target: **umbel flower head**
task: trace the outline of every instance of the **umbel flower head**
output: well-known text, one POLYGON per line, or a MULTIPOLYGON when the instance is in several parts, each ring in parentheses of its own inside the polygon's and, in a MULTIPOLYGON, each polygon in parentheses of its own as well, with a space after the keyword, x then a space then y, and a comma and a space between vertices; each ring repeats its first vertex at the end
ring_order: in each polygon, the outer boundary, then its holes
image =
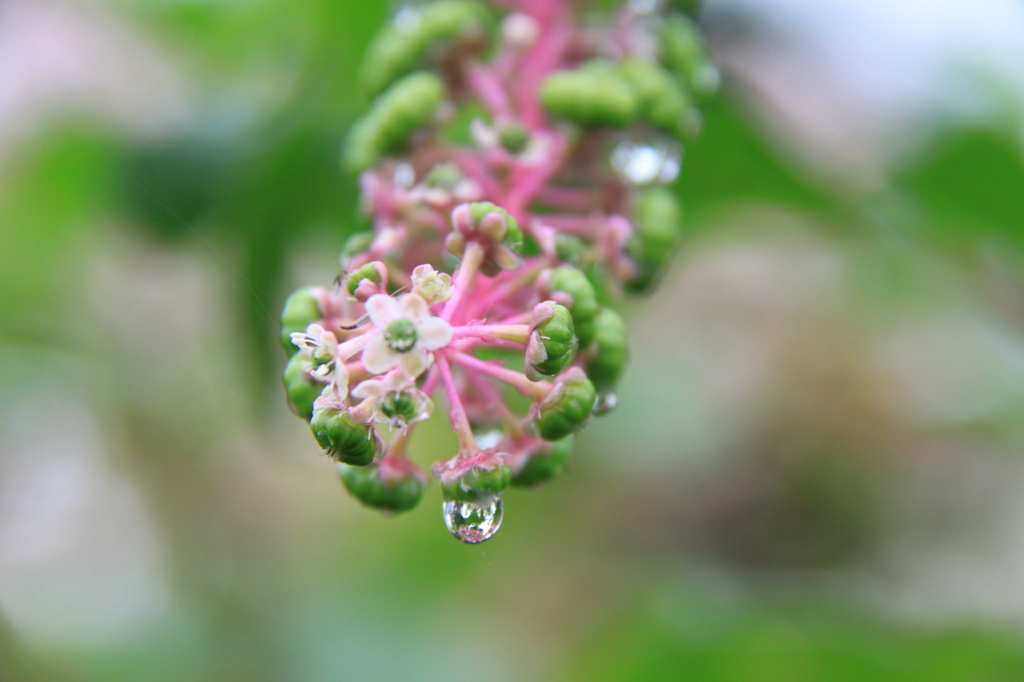
POLYGON ((616 404, 615 387, 626 365, 629 325, 614 307, 624 294, 648 292, 656 284, 681 241, 682 211, 677 194, 669 185, 678 176, 682 147, 700 126, 699 102, 717 87, 718 76, 692 20, 674 8, 659 14, 637 3, 558 0, 530 3, 487 3, 476 0, 434 0, 408 6, 372 40, 360 79, 370 107, 346 135, 342 164, 359 178, 360 204, 373 229, 345 236, 335 288, 303 287, 289 297, 281 317, 281 341, 289 358, 283 376, 290 409, 307 422, 323 453, 336 462, 344 488, 365 506, 393 515, 416 507, 430 481, 426 467, 415 463, 417 426, 431 418, 438 400, 459 444, 456 452, 429 467, 442 489, 444 523, 455 537, 470 544, 487 540, 499 529, 509 489, 549 485, 568 468, 574 434, 616 404))

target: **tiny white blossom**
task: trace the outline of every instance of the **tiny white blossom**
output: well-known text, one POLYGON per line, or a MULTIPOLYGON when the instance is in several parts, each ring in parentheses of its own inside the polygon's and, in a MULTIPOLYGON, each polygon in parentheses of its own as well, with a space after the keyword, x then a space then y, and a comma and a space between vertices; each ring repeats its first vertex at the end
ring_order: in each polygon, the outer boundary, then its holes
POLYGON ((397 366, 409 377, 419 376, 432 363, 432 356, 429 352, 445 347, 452 339, 452 328, 448 322, 430 314, 427 302, 417 293, 409 293, 397 299, 381 294, 372 295, 365 304, 371 321, 377 329, 369 335, 362 358, 364 366, 372 374, 381 374, 397 366))
POLYGON ((355 398, 372 399, 374 420, 387 423, 394 428, 403 428, 428 418, 433 410, 433 402, 426 394, 417 388, 413 380, 401 372, 391 372, 382 379, 372 379, 361 382, 351 391, 355 398))
POLYGON ((312 360, 315 368, 309 373, 315 380, 328 384, 331 391, 338 401, 344 400, 348 393, 349 374, 344 362, 357 351, 341 351, 335 334, 316 324, 310 324, 305 332, 295 332, 291 334, 292 343, 299 347, 301 352, 312 360))
POLYGON ((316 323, 309 325, 305 332, 295 332, 291 334, 291 342, 299 347, 301 352, 310 357, 315 357, 320 349, 330 357, 335 357, 337 350, 338 342, 334 333, 326 330, 316 323))
POLYGON ((429 306, 446 301, 451 298, 454 289, 451 276, 446 273, 437 271, 428 264, 421 264, 412 271, 412 292, 422 297, 429 306))

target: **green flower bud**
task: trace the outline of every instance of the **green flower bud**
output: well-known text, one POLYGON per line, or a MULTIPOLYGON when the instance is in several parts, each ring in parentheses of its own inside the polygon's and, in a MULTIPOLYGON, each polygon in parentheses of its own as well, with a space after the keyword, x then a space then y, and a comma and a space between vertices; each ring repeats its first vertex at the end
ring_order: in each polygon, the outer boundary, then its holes
POLYGON ((283 382, 288 402, 294 412, 308 421, 312 418, 314 401, 320 396, 325 385, 311 378, 309 373, 315 368, 311 359, 301 353, 295 353, 287 364, 283 374, 283 382))
POLYGON ((473 239, 486 247, 486 256, 481 269, 485 274, 492 275, 501 270, 512 270, 521 266, 524 240, 523 233, 516 219, 503 209, 490 202, 475 202, 457 206, 452 213, 452 222, 455 229, 446 239, 446 248, 458 257, 464 253, 466 240, 473 239))
POLYGON ((530 140, 530 134, 527 128, 521 124, 517 123, 510 123, 503 126, 499 134, 499 141, 504 149, 513 154, 519 154, 526 148, 530 140))
POLYGON ((555 239, 555 254, 558 259, 573 266, 578 267, 583 265, 586 248, 584 242, 579 237, 561 232, 557 232, 555 239))
POLYGON ((575 331, 581 349, 587 348, 593 340, 595 331, 595 317, 599 309, 596 290, 585 274, 574 267, 562 266, 551 270, 544 274, 539 282, 543 296, 549 297, 565 306, 571 312, 575 331))
POLYGON ((571 435, 574 431, 583 426, 590 417, 596 398, 595 387, 579 368, 570 368, 561 378, 537 408, 533 424, 539 437, 549 441, 556 441, 571 435))
POLYGON ((640 114, 658 128, 670 135, 677 136, 693 132, 699 125, 699 113, 694 109, 685 92, 677 83, 668 72, 655 63, 638 57, 630 57, 619 63, 619 72, 633 88, 638 98, 640 114))
POLYGON ((588 377, 599 390, 605 390, 615 385, 619 380, 627 358, 627 343, 625 322, 617 312, 609 308, 602 308, 596 319, 596 332, 595 341, 586 354, 585 369, 588 377))
POLYGON ((364 231, 352 234, 346 240, 344 244, 338 260, 341 267, 347 270, 350 259, 357 255, 364 253, 370 248, 375 238, 375 234, 371 231, 364 231))
POLYGON ((650 188, 641 192, 635 208, 633 225, 635 232, 627 246, 627 254, 634 260, 638 267, 638 274, 627 283, 627 289, 634 293, 638 293, 648 290, 656 281, 663 266, 667 263, 675 249, 681 236, 682 208, 676 196, 667 188, 650 188))
POLYGON ((429 187, 447 190, 452 190, 465 180, 465 178, 458 166, 452 163, 441 163, 432 167, 423 179, 423 183, 429 187))
POLYGON ((374 37, 364 60, 361 79, 366 91, 373 95, 378 93, 398 78, 415 69, 422 62, 422 58, 436 46, 446 42, 480 42, 484 34, 484 21, 489 15, 487 8, 480 3, 470 0, 440 0, 410 10, 410 21, 391 22, 374 37))
POLYGON ((402 148, 409 136, 432 121, 446 94, 443 82, 436 75, 426 72, 416 72, 397 81, 375 100, 369 112, 354 124, 346 140, 343 163, 350 171, 359 172, 374 165, 381 156, 397 152, 402 148))
POLYGON ((380 293, 380 285, 387 285, 387 270, 383 263, 375 260, 362 266, 349 274, 345 284, 347 292, 358 300, 365 301, 374 293, 380 293), (370 286, 362 285, 365 279, 370 281, 370 286))
POLYGON ((550 300, 539 304, 534 309, 525 356, 527 377, 537 381, 539 375, 553 376, 570 364, 575 357, 578 347, 578 340, 574 331, 572 315, 567 308, 550 300))
POLYGON ((317 294, 317 288, 305 287, 297 290, 290 295, 286 301, 281 317, 281 325, 280 340, 286 352, 290 355, 300 350, 291 341, 291 334, 295 332, 304 332, 310 324, 323 319, 324 313, 321 308, 320 298, 317 294))
POLYGON ((357 466, 364 466, 371 463, 377 455, 383 452, 384 444, 370 422, 369 415, 363 415, 360 411, 338 405, 315 406, 310 424, 314 436, 327 455, 331 456, 334 460, 357 466))
POLYGON ((688 85, 698 92, 706 94, 712 93, 718 88, 720 80, 718 72, 710 58, 697 28, 690 18, 677 14, 664 18, 659 33, 662 62, 669 68, 681 76, 688 85))
POLYGON ((529 488, 537 486, 564 472, 568 467, 574 439, 572 435, 555 442, 546 444, 536 452, 532 453, 518 473, 514 474, 511 481, 512 486, 529 488))
POLYGON ((353 466, 342 463, 338 464, 339 473, 344 486, 352 495, 366 506, 389 513, 399 513, 410 510, 416 506, 422 498, 427 484, 427 476, 425 472, 409 460, 390 457, 385 457, 380 463, 363 466, 353 466))
POLYGON ((631 85, 618 75, 610 65, 602 62, 591 62, 577 70, 556 72, 550 75, 542 82, 539 93, 541 102, 547 112, 553 117, 565 119, 584 127, 607 126, 623 127, 633 122, 638 115, 638 99, 631 85))
POLYGON ((469 213, 478 234, 495 243, 500 243, 515 248, 521 252, 523 240, 523 235, 517 220, 504 209, 490 202, 473 202, 468 205, 469 213))

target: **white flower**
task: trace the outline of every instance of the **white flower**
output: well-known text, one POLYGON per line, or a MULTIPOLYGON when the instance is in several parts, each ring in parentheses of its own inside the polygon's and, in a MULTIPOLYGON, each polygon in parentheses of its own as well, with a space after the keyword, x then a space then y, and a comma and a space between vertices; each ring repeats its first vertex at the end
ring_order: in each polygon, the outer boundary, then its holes
POLYGON ((349 374, 344 362, 358 350, 340 351, 336 336, 333 332, 327 331, 317 324, 310 324, 305 332, 296 332, 291 334, 291 341, 300 348, 300 352, 312 359, 314 368, 310 373, 313 378, 329 385, 331 391, 338 401, 344 400, 348 393, 349 374))
POLYGON ((375 420, 387 423, 392 427, 400 429, 428 418, 433 410, 432 400, 424 393, 416 387, 412 379, 400 372, 391 372, 383 379, 372 379, 361 382, 353 389, 352 395, 357 398, 373 398, 373 413, 375 420))
POLYGON ((437 271, 428 264, 421 264, 412 271, 412 292, 422 297, 429 306, 446 301, 452 296, 454 288, 451 277, 446 273, 437 271))
POLYGON ((325 354, 332 358, 336 356, 338 343, 334 333, 326 330, 318 324, 310 324, 304 332, 295 332, 291 334, 291 342, 299 347, 301 352, 310 357, 314 357, 325 354))
POLYGON ((431 315, 426 301, 419 294, 409 293, 397 299, 381 294, 372 295, 366 303, 367 312, 376 330, 370 334, 362 357, 365 368, 373 374, 382 374, 398 365, 407 376, 416 377, 428 368, 433 358, 428 352, 439 349, 447 345, 452 339, 452 328, 447 321, 431 315))

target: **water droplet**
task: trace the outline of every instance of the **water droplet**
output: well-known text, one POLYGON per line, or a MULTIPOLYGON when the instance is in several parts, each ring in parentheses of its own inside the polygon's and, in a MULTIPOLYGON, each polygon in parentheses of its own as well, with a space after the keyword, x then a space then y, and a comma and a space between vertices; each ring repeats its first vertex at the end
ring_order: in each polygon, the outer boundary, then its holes
POLYGON ((495 448, 499 445, 504 438, 504 433, 499 429, 492 429, 475 433, 475 439, 479 449, 484 450, 495 448))
POLYGON ((393 181, 396 186, 405 189, 411 188, 415 181, 415 170, 412 165, 406 162, 402 162, 395 167, 393 175, 393 181))
POLYGON ((395 11, 392 21, 393 25, 402 33, 410 33, 414 31, 419 27, 421 20, 421 12, 419 7, 422 3, 409 2, 403 4, 395 11))
POLYGON ((463 542, 474 544, 482 542, 492 537, 497 531, 501 525, 503 510, 503 503, 500 495, 495 495, 471 502, 447 501, 443 502, 443 513, 445 522, 448 529, 454 536, 463 542))
POLYGON ((709 61, 700 66, 692 76, 692 82, 695 89, 704 94, 710 95, 716 92, 719 88, 721 84, 721 74, 715 65, 709 61))
POLYGON ((609 390, 599 392, 592 411, 594 415, 603 415, 612 411, 617 405, 618 399, 617 394, 609 390))
POLYGON ((628 5, 629 7, 634 13, 644 15, 652 15, 658 12, 661 8, 662 0, 629 0, 628 5))
POLYGON ((679 174, 681 163, 681 149, 679 145, 668 141, 642 142, 627 140, 619 144, 612 152, 611 163, 624 182, 633 185, 667 184, 673 182, 679 174))

